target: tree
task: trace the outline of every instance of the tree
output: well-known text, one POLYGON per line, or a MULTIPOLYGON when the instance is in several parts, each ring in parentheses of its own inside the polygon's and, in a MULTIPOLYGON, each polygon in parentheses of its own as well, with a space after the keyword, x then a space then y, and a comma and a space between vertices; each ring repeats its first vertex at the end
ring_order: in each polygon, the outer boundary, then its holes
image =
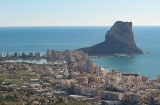
POLYGON ((5 104, 3 100, 1 96, 0 98, 0 105, 5 105, 5 104))

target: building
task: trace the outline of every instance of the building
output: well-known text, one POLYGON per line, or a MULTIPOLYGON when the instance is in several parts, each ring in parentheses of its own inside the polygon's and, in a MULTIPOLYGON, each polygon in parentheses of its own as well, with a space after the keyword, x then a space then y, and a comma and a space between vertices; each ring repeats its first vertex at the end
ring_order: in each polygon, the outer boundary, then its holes
POLYGON ((89 59, 88 58, 85 64, 85 71, 89 73, 93 70, 94 66, 94 63, 89 59))
POLYGON ((4 57, 2 52, 1 54, 0 52, 0 57, 3 58, 4 57))
POLYGON ((29 57, 33 57, 33 53, 31 51, 29 54, 29 57))
POLYGON ((37 64, 35 64, 34 69, 36 72, 37 70, 37 64))
POLYGON ((85 61, 84 60, 80 60, 79 64, 78 65, 81 70, 84 70, 85 69, 84 64, 85 66, 85 61))
POLYGON ((27 57, 26 56, 25 52, 23 52, 21 56, 23 58, 27 57))
POLYGON ((46 57, 49 61, 51 58, 51 50, 49 49, 47 49, 46 53, 46 57))
POLYGON ((56 54, 55 50, 51 50, 51 60, 55 60, 56 56, 56 54))
POLYGON ((36 58, 40 58, 40 53, 39 52, 35 52, 35 56, 36 58))
POLYGON ((56 59, 59 60, 61 59, 61 52, 60 51, 56 51, 56 59))
POLYGON ((47 64, 43 63, 43 68, 44 72, 46 69, 46 65, 47 64))
POLYGON ((160 82, 160 75, 158 75, 157 78, 157 82, 160 82))
POLYGON ((20 57, 22 55, 19 53, 18 52, 17 57, 20 57))
POLYGON ((142 80, 143 82, 147 82, 149 79, 149 77, 143 76, 142 75, 142 80))
POLYGON ((9 58, 10 57, 10 53, 8 52, 7 51, 6 57, 9 58))
POLYGON ((124 97, 124 94, 123 93, 115 92, 107 91, 104 91, 100 92, 100 98, 106 100, 119 101, 124 97))
POLYGON ((82 58, 86 60, 90 59, 89 58, 88 54, 82 54, 82 58))
POLYGON ((100 75, 101 67, 100 66, 96 66, 96 75, 100 76, 98 75, 100 75))
POLYGON ((14 54, 15 59, 16 58, 18 57, 18 53, 16 51, 14 54))
POLYGON ((137 94, 130 92, 126 92, 125 91, 124 96, 122 100, 121 99, 122 103, 133 104, 141 103, 141 96, 138 94, 137 94))

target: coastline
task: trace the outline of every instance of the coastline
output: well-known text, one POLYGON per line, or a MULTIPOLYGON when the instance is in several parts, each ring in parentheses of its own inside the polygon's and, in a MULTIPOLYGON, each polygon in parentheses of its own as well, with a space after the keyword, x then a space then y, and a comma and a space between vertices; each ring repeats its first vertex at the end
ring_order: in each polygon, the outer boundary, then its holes
MULTIPOLYGON (((16 62, 17 61, 21 63, 32 63, 39 64, 43 64, 44 63, 40 63, 36 61, 45 60, 46 61, 45 64, 58 64, 54 62, 60 62, 62 61, 54 60, 47 60, 47 59, 43 57, 37 58, 9 58, 5 57, 5 58, 2 59, 4 60, 0 60, 0 62, 10 62, 11 59, 11 62, 16 62), (18 61, 19 60, 21 61, 18 61), (33 61, 35 62, 32 62, 33 61), (50 63, 47 63, 48 62, 50 63)), ((103 56, 105 55, 101 56, 88 56, 91 58, 106 58, 115 57, 119 57, 132 58, 132 56, 131 55, 123 54, 116 54, 112 55, 107 55, 103 56)), ((110 70, 106 68, 110 68, 110 66, 104 67, 100 66, 94 62, 95 66, 96 66, 100 67, 103 73, 109 72, 113 71, 121 73, 126 73, 135 74, 142 75, 142 74, 131 72, 122 72, 115 69, 110 70)), ((154 79, 149 79, 152 80, 154 79)))
MULTIPOLYGON (((24 89, 24 85, 25 83, 29 90, 31 88, 29 87, 40 86, 36 88, 33 88, 34 94, 38 96, 39 93, 45 94, 44 93, 48 94, 48 91, 51 96, 57 95, 61 96, 65 94, 67 98, 68 97, 73 95, 73 99, 77 100, 77 97, 81 97, 80 101, 87 100, 88 98, 94 100, 91 102, 95 102, 95 97, 98 97, 99 102, 106 100, 112 102, 116 101, 119 103, 126 103, 127 97, 132 97, 138 100, 134 101, 134 102, 139 103, 144 102, 140 93, 144 87, 143 91, 145 96, 150 97, 147 93, 148 92, 152 94, 152 91, 147 91, 153 89, 159 92, 159 87, 157 87, 160 83, 159 84, 160 79, 152 80, 145 76, 136 73, 126 72, 120 72, 116 70, 108 70, 101 66, 100 66, 92 61, 89 56, 81 51, 69 51, 63 52, 57 51, 55 55, 61 54, 57 58, 54 54, 50 56, 50 51, 55 52, 55 51, 48 49, 47 51, 45 60, 49 59, 58 61, 64 59, 67 63, 60 64, 43 64, 19 62, 12 63, 6 62, 0 62, 1 64, 2 71, 1 75, 7 74, 5 78, 3 78, 4 82, 12 80, 16 80, 10 82, 20 84, 21 89, 24 89), (17 79, 17 75, 15 75, 15 72, 19 72, 19 78, 17 79), (35 82, 32 85, 31 82, 35 82), (27 75, 26 77, 26 73, 28 73, 27 75), (28 78, 26 82, 26 78, 28 78)), ((124 57, 123 60, 129 57, 123 54, 119 54, 114 56, 117 58, 124 57)), ((86 103, 90 103, 89 99, 86 103)), ((133 103, 131 99, 129 103, 133 103)), ((33 61, 32 59, 27 61, 33 61)), ((23 97, 27 97, 24 94, 23 97)))
MULTIPOLYGON (((102 61, 102 65, 101 65, 101 60, 103 61, 103 59, 105 63, 106 62, 106 58, 110 63, 110 60, 113 61, 111 60, 115 61, 116 59, 121 61, 121 59, 126 61, 126 60, 130 62, 131 60, 132 62, 132 58, 133 60, 135 55, 140 55, 138 54, 105 54, 107 55, 103 55, 93 56, 95 55, 89 56, 92 60, 92 58, 94 59, 95 57, 94 63, 98 65, 99 65, 106 70, 113 71, 111 70, 116 70, 116 71, 124 73, 122 72, 125 72, 136 73, 147 76, 148 77, 152 79, 154 79, 158 76, 156 75, 155 75, 151 77, 150 76, 150 75, 143 74, 143 72, 133 72, 135 71, 129 68, 124 66, 125 67, 121 67, 116 65, 110 65, 108 62, 107 65, 103 65, 104 64, 102 61), (98 62, 96 60, 96 58, 99 59, 98 62), (99 61, 100 61, 100 63, 98 63, 99 61), (127 69, 129 70, 126 70, 127 69)), ((25 62, 25 60, 27 60, 32 63, 37 62, 38 65, 38 63, 40 64, 44 64, 42 63, 49 64, 54 64, 52 63, 56 60, 47 60, 45 57, 45 55, 41 55, 40 58, 32 57, 28 57, 24 58, 20 57, 18 58, 11 56, 10 58, 4 57, 0 60, 0 61, 5 62, 5 60, 20 60, 20 62, 25 62), (44 60, 46 61, 41 62, 41 60, 45 59, 44 60)), ((149 52, 145 53, 148 54, 148 53, 149 52)))
POLYGON ((131 54, 110 54, 108 55, 100 55, 94 56, 90 56, 90 58, 102 58, 115 57, 130 57, 128 58, 132 57, 131 54))

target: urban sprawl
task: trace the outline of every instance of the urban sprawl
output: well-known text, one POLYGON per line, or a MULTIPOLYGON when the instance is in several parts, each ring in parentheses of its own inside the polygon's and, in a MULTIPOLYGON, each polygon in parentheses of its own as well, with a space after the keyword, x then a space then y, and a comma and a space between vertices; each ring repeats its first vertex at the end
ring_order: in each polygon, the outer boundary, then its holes
POLYGON ((95 64, 91 61, 89 56, 82 51, 74 50, 73 51, 65 50, 64 52, 47 49, 45 56, 41 56, 39 52, 26 54, 24 53, 20 54, 16 52, 11 56, 8 51, 5 57, 2 52, 0 55, 1 62, 0 63, 0 103, 6 103, 14 105, 18 104, 31 105, 42 105, 55 104, 62 103, 68 105, 67 103, 77 102, 82 104, 105 105, 131 105, 129 104, 138 105, 160 105, 160 76, 158 76, 156 80, 151 80, 145 76, 133 73, 123 73, 113 70, 111 71, 105 70, 101 67, 95 64), (20 62, 5 62, 5 60, 12 59, 12 60, 19 59, 42 59, 41 58, 48 59, 46 60, 58 62, 53 64, 44 64, 46 63, 41 64, 20 62))

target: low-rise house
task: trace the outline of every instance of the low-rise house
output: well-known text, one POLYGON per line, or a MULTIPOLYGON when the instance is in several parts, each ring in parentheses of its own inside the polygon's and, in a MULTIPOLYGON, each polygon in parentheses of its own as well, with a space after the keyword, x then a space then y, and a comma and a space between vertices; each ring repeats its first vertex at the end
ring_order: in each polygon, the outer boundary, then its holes
POLYGON ((106 100, 119 101, 123 98, 124 94, 119 92, 103 91, 100 93, 100 98, 106 100))
POLYGON ((35 93, 47 93, 52 91, 49 89, 39 89, 35 91, 37 92, 35 93))
POLYGON ((106 102, 105 100, 105 105, 121 105, 121 102, 119 101, 111 101, 107 100, 106 102))
POLYGON ((132 104, 141 103, 141 96, 138 94, 137 94, 130 92, 126 92, 125 91, 124 96, 122 100, 122 103, 127 103, 132 104))
POLYGON ((142 102, 147 105, 151 104, 151 98, 145 94, 142 94, 141 97, 142 102))
POLYGON ((56 79, 60 80, 61 79, 63 78, 63 75, 56 75, 56 79))
POLYGON ((154 98, 154 105, 160 105, 160 97, 156 97, 158 98, 154 98))
POLYGON ((78 101, 81 101, 86 98, 86 96, 76 95, 70 95, 69 97, 72 99, 74 99, 78 101))
POLYGON ((81 87, 81 95, 90 96, 91 90, 91 88, 83 87, 81 87))
POLYGON ((79 94, 80 96, 81 92, 81 88, 76 86, 74 88, 74 94, 79 94))
POLYGON ((90 96, 93 97, 97 96, 97 90, 93 89, 92 89, 90 93, 90 96))
POLYGON ((40 80, 38 79, 30 79, 29 82, 40 82, 40 80))
POLYGON ((42 85, 40 84, 32 84, 28 86, 32 87, 30 88, 38 89, 42 88, 42 85))
POLYGON ((82 101, 91 103, 97 100, 94 99, 96 98, 86 98, 82 100, 82 101))
POLYGON ((66 91, 56 91, 51 94, 54 96, 60 96, 68 94, 66 92, 66 91))

